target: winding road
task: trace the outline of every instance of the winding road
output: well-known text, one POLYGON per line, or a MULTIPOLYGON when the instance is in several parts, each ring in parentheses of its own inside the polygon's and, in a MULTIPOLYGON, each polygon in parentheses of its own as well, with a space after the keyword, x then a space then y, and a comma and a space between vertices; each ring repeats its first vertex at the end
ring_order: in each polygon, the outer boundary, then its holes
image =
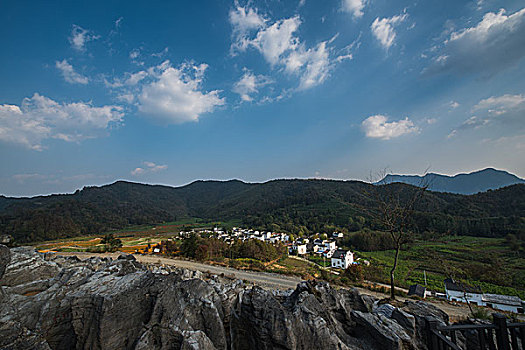
MULTIPOLYGON (((261 272, 241 270, 220 266, 204 264, 192 261, 168 258, 159 256, 145 255, 138 255, 134 254, 134 256, 139 262, 147 264, 162 264, 192 270, 197 270, 203 272, 207 272, 218 275, 223 274, 229 277, 243 280, 261 286, 274 289, 295 289, 298 282, 301 282, 301 278, 261 272)), ((110 257, 114 259, 118 257, 121 253, 105 253, 67 252, 61 252, 56 255, 69 256, 76 256, 81 259, 85 259, 96 256, 101 257, 110 257)))
MULTIPOLYGON (((221 266, 204 264, 193 261, 177 259, 151 255, 133 255, 140 262, 146 264, 162 264, 192 270, 196 270, 218 275, 223 274, 229 277, 244 280, 242 281, 270 289, 279 289, 283 290, 292 289, 296 289, 297 283, 302 282, 302 278, 262 272, 240 270, 221 266)), ((448 314, 451 318, 465 318, 469 313, 468 307, 464 305, 453 305, 444 301, 428 301, 448 314)), ((115 259, 123 253, 118 252, 112 253, 63 252, 60 252, 55 255, 70 256, 76 256, 81 259, 86 259, 92 257, 110 257, 115 259)), ((357 288, 360 293, 371 295, 380 299, 384 298, 388 295, 375 292, 362 288, 357 288)), ((399 300, 403 301, 406 299, 399 297, 399 300)))

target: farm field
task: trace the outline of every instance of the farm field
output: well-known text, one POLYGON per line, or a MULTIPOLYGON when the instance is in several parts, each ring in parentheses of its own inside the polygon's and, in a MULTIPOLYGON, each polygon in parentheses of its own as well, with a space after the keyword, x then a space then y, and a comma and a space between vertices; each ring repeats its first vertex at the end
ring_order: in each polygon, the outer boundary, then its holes
MULTIPOLYGON (((448 236, 436 240, 428 241, 418 240, 408 246, 401 252, 399 265, 396 274, 396 280, 403 288, 415 283, 425 285, 424 271, 426 271, 427 285, 431 290, 444 291, 443 280, 450 276, 482 288, 483 292, 500 294, 515 295, 525 298, 525 258, 512 250, 504 243, 505 239, 462 236, 448 236)), ((379 267, 365 277, 388 284, 389 269, 394 259, 394 249, 385 251, 365 252, 357 252, 357 256, 369 260, 372 266, 379 267)))
MULTIPOLYGON (((474 285, 480 286, 484 292, 497 294, 516 295, 525 300, 525 258, 512 250, 506 245, 504 239, 463 236, 448 236, 429 241, 417 240, 404 248, 400 255, 400 260, 396 275, 396 284, 400 287, 408 288, 412 284, 425 284, 425 271, 428 289, 444 292, 443 280, 450 276, 474 285)), ((193 218, 154 226, 143 226, 111 232, 114 236, 122 241, 122 246, 119 250, 126 253, 147 252, 147 248, 173 237, 181 230, 189 226, 196 228, 209 228, 222 223, 203 223, 193 218)), ((101 242, 104 234, 100 234, 38 243, 34 245, 40 252, 87 252, 103 246, 101 242)), ((356 256, 370 261, 370 266, 363 269, 365 280, 389 284, 389 270, 394 258, 394 250, 384 251, 356 252, 356 256)), ((258 267, 275 273, 308 276, 315 278, 320 278, 319 270, 305 263, 292 259, 281 259, 280 261, 258 267)), ((239 259, 233 263, 240 268, 251 268, 260 264, 239 259)), ((315 263, 324 264, 322 258, 311 258, 315 263)), ((326 259, 325 264, 329 266, 330 260, 326 259)))

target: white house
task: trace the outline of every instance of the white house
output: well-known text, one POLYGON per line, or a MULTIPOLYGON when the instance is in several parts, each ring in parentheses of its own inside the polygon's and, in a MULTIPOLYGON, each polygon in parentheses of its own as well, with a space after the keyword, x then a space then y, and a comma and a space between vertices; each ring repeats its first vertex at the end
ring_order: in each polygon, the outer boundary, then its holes
POLYGON ((524 313, 524 302, 520 298, 516 296, 512 296, 492 294, 483 294, 482 299, 485 306, 495 309, 517 313, 524 313))
POLYGON ((307 245, 305 244, 298 244, 297 247, 297 254, 299 255, 303 255, 307 253, 307 245))
POLYGON ((445 287, 445 291, 447 298, 447 300, 451 301, 462 302, 467 302, 482 306, 483 305, 482 298, 482 293, 480 287, 474 287, 458 282, 457 282, 450 278, 444 280, 445 287))
POLYGON ((447 279, 444 281, 445 285, 446 298, 451 301, 467 302, 480 306, 484 306, 504 311, 508 311, 516 313, 524 313, 524 303, 518 296, 512 296, 493 294, 488 294, 482 293, 480 287, 473 287, 459 283, 451 279, 447 279))
POLYGON ((323 245, 329 250, 333 250, 337 249, 336 242, 334 241, 325 240, 324 242, 323 240, 323 245))
POLYGON ((331 266, 334 268, 339 268, 346 269, 349 265, 353 263, 354 259, 353 258, 353 253, 349 251, 338 249, 333 253, 333 254, 331 258, 331 266))

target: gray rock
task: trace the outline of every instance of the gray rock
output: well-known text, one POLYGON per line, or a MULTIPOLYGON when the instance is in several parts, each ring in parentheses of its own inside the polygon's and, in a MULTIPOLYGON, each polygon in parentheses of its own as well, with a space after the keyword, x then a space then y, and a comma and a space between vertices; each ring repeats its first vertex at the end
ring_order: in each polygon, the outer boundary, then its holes
POLYGON ((51 278, 57 275, 60 269, 59 265, 54 262, 44 260, 43 256, 30 247, 11 248, 11 259, 6 268, 5 273, 0 282, 0 285, 7 286, 15 286, 21 284, 25 284, 29 282, 51 278))
POLYGON ((354 289, 336 289, 324 282, 302 282, 292 291, 276 293, 257 287, 249 289, 240 281, 221 277, 205 280, 202 274, 186 270, 155 266, 144 266, 133 259, 125 258, 113 260, 96 258, 81 260, 41 255, 28 248, 11 249, 13 258, 7 265, 5 276, 9 277, 6 286, 2 289, 0 315, 0 348, 21 349, 292 349, 413 349, 420 342, 408 331, 413 324, 418 335, 418 323, 410 323, 412 312, 437 313, 434 309, 421 304, 405 305, 404 311, 392 310, 391 319, 379 314, 369 312, 375 300, 361 295, 354 289), (16 274, 26 274, 22 279, 16 274))
POLYGON ((11 252, 9 248, 8 248, 4 245, 0 245, 0 278, 1 280, 9 263, 11 259, 11 252))
POLYGON ((120 260, 125 260, 136 261, 136 259, 132 254, 128 254, 122 253, 122 255, 121 253, 117 259, 120 260))
POLYGON ((382 315, 388 318, 392 318, 392 314, 395 309, 395 307, 389 304, 382 304, 380 305, 376 304, 375 306, 374 304, 373 311, 371 312, 382 315))
POLYGON ((425 333, 426 321, 427 319, 436 320, 442 325, 448 324, 449 319, 447 314, 438 308, 431 304, 421 301, 410 301, 406 300, 402 309, 402 310, 414 316, 415 320, 415 338, 422 344, 426 344, 426 331, 425 333))
POLYGON ((392 311, 391 318, 394 320, 406 330, 408 334, 412 336, 414 335, 415 329, 415 317, 412 315, 398 308, 396 308, 392 311))
POLYGON ((352 311, 352 316, 356 322, 362 329, 364 337, 370 342, 371 348, 375 348, 388 350, 391 349, 395 350, 408 349, 415 349, 417 348, 412 339, 399 324, 381 314, 366 313, 358 311, 352 311))

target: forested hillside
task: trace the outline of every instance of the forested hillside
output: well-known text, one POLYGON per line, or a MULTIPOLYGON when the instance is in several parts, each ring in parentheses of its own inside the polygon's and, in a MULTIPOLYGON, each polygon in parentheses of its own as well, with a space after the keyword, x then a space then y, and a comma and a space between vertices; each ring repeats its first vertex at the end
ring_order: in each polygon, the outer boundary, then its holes
MULTIPOLYGON (((113 184, 99 187, 87 187, 72 194, 44 196, 29 198, 12 198, 0 197, 0 229, 3 234, 10 234, 20 243, 93 233, 122 228, 132 225, 161 223, 189 217, 211 220, 239 220, 249 226, 295 233, 308 233, 334 230, 355 231, 366 227, 378 228, 372 214, 378 205, 370 194, 373 185, 356 181, 314 180, 276 180, 263 183, 250 184, 234 180, 225 182, 215 181, 198 181, 183 187, 154 186, 120 181, 113 184)), ((511 233, 517 234, 525 232, 525 185, 514 185, 500 189, 469 196, 445 193, 426 192, 416 206, 415 227, 420 232, 448 233, 465 235, 502 236, 511 233)), ((383 185, 384 190, 392 190, 394 185, 396 193, 407 196, 417 188, 404 184, 383 185)))

